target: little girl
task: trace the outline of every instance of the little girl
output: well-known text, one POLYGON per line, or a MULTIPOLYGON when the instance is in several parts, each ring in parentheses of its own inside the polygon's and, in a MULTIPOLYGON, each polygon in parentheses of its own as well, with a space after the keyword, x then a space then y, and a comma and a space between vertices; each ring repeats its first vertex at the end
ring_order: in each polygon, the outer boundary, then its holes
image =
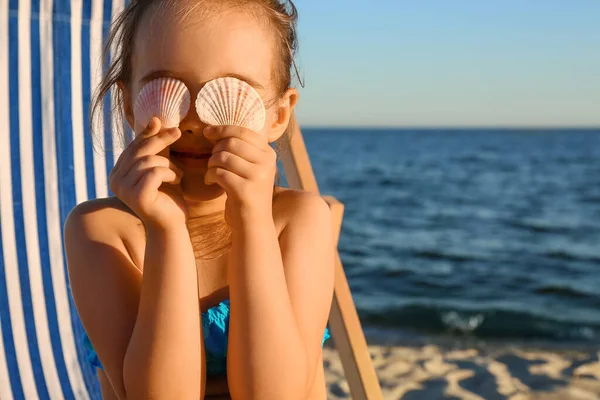
POLYGON ((136 136, 122 153, 110 175, 110 188, 117 196, 79 204, 69 215, 64 232, 71 286, 76 305, 87 334, 91 362, 96 365, 104 399, 203 399, 229 392, 232 399, 326 399, 321 345, 328 336, 326 327, 333 291, 334 246, 329 206, 318 195, 276 187, 276 154, 269 144, 284 136, 299 94, 291 85, 291 70, 296 42, 296 11, 291 1, 287 5, 275 0, 132 0, 113 25, 107 46, 117 51, 97 93, 95 112, 101 115, 104 96, 115 88, 119 106, 136 136), (192 106, 177 128, 164 129, 158 117, 143 127, 133 111, 135 99, 145 84, 157 78, 172 77, 184 83, 193 99, 210 80, 228 76, 248 82, 258 92, 266 107, 265 127, 258 132, 235 125, 206 125, 192 106))

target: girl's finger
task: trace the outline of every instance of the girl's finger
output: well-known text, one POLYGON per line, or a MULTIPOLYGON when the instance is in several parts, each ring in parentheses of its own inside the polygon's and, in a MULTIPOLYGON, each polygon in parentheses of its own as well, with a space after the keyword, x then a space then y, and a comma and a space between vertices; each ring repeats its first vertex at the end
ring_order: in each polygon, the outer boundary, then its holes
POLYGON ((183 171, 178 167, 169 159, 165 157, 157 155, 147 155, 136 160, 130 169, 129 173, 137 171, 144 170, 154 167, 165 167, 170 168, 180 175, 183 175, 183 171))
POLYGON ((239 156, 227 151, 222 151, 215 153, 209 158, 207 166, 209 169, 219 167, 230 171, 237 175, 247 179, 252 176, 252 170, 257 168, 256 166, 239 156))
POLYGON ((134 140, 139 138, 139 140, 143 140, 143 139, 156 134, 162 129, 162 122, 159 117, 154 116, 150 121, 144 130, 143 130, 138 134, 134 140))
POLYGON ((234 173, 218 166, 213 168, 209 168, 205 174, 204 181, 207 185, 213 184, 217 184, 226 190, 230 190, 235 187, 242 187, 245 179, 234 173))
POLYGON ((120 155, 111 172, 111 175, 117 175, 119 172, 124 160, 129 160, 143 141, 147 138, 155 135, 160 131, 161 127, 161 123, 160 118, 154 117, 150 122, 146 129, 145 129, 133 139, 131 143, 127 147, 120 155))
POLYGON ((154 155, 162 151, 168 146, 173 143, 181 137, 181 131, 177 128, 172 128, 160 131, 158 134, 148 137, 140 144, 135 152, 135 158, 139 158, 148 155, 154 155))
POLYGON ((130 173, 123 179, 124 185, 128 187, 132 187, 136 186, 143 176, 150 171, 157 168, 163 170, 167 169, 172 171, 178 178, 178 184, 183 176, 183 175, 179 170, 168 167, 156 166, 148 167, 144 168, 140 167, 136 167, 135 169, 130 170, 130 173))
POLYGON ((168 159, 161 156, 152 155, 150 156, 146 156, 139 159, 134 164, 123 179, 125 185, 132 187, 136 185, 147 170, 158 167, 172 169, 180 179, 183 177, 183 172, 173 163, 168 159))
POLYGON ((171 128, 173 129, 164 130, 154 135, 145 138, 130 150, 128 152, 128 156, 124 158, 120 168, 120 174, 126 174, 137 161, 139 159, 149 155, 155 155, 165 149, 182 135, 178 128, 171 128))
POLYGON ((133 184, 134 192, 143 193, 147 193, 158 190, 158 189, 163 183, 167 183, 175 185, 180 183, 180 177, 171 169, 163 167, 155 167, 144 172, 141 176, 137 183, 133 184))
POLYGON ((206 138, 212 142, 217 143, 221 140, 231 137, 236 137, 266 152, 270 148, 269 143, 266 137, 258 133, 243 127, 228 125, 230 126, 209 126, 205 128, 203 132, 206 138))
POLYGON ((237 137, 228 137, 217 142, 213 149, 213 154, 222 151, 226 151, 235 154, 252 163, 260 163, 265 157, 265 152, 253 145, 237 137))

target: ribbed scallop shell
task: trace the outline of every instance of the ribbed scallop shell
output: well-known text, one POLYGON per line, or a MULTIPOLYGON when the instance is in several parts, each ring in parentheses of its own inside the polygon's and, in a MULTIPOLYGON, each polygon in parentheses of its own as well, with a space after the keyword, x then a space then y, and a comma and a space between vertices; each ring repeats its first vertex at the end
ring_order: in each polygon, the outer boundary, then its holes
POLYGON ((183 82, 173 78, 159 78, 151 81, 143 87, 136 99, 134 106, 134 116, 136 125, 145 128, 154 116, 158 117, 162 122, 162 128, 168 128, 177 127, 181 121, 188 113, 190 106, 190 95, 189 91, 183 82))
POLYGON ((265 117, 266 111, 260 95, 250 85, 243 81, 232 77, 218 78, 208 82, 199 93, 196 102, 196 109, 200 120, 209 125, 232 125, 241 126, 257 132, 263 129, 265 122, 265 117))

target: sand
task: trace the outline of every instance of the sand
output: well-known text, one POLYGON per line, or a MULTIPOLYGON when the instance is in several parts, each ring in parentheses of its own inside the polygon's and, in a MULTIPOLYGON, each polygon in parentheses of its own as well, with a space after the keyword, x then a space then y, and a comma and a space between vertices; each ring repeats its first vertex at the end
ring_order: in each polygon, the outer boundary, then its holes
MULTIPOLYGON (((600 352, 585 350, 534 350, 508 346, 458 349, 444 348, 434 345, 421 346, 368 346, 381 385, 384 399, 462 399, 469 400, 494 399, 525 400, 529 399, 550 400, 600 400, 600 352)), ((329 399, 351 399, 350 392, 337 351, 331 347, 324 347, 324 360, 329 399)))

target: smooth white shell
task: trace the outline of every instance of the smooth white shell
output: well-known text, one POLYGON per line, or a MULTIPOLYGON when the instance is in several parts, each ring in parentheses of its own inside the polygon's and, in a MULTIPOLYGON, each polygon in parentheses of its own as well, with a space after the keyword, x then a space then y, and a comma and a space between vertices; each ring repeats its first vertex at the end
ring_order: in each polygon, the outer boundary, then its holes
POLYGON ((196 102, 196 109, 200 120, 209 125, 232 125, 241 126, 257 132, 262 130, 265 123, 265 117, 266 111, 260 95, 250 85, 243 81, 232 77, 218 78, 208 82, 198 94, 196 102))
POLYGON ((181 121, 188 113, 190 106, 190 95, 189 91, 183 82, 173 78, 159 78, 151 81, 143 87, 136 99, 133 110, 136 125, 142 129, 146 127, 154 116, 158 117, 162 122, 162 128, 168 128, 177 127, 181 121))

